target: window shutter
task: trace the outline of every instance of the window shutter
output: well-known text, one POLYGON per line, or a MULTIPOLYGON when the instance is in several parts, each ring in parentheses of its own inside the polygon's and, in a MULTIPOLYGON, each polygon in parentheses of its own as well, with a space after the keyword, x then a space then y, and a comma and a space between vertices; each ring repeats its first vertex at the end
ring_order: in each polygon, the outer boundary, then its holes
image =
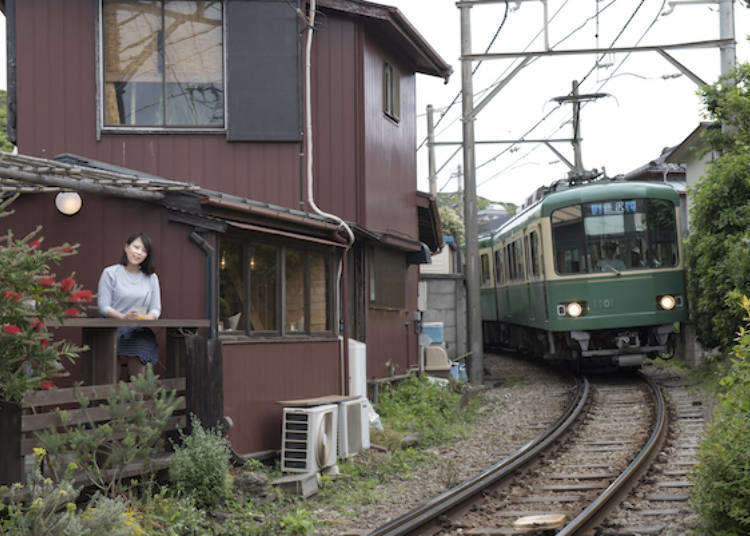
POLYGON ((297 141, 301 140, 300 109, 300 90, 299 31, 297 15, 291 4, 283 0, 228 0, 226 6, 227 44, 227 92, 228 122, 227 138, 231 141, 297 141))

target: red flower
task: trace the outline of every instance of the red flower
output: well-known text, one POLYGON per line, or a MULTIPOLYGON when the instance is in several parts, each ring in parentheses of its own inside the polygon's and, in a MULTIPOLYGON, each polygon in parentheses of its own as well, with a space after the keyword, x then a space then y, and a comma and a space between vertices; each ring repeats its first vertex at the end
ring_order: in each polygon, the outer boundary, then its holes
POLYGON ((74 250, 72 246, 68 245, 64 246, 62 246, 60 250, 63 253, 72 253, 74 250))
POLYGON ((29 249, 34 250, 40 247, 41 246, 41 242, 38 240, 34 240, 28 244, 29 249))
POLYGON ((40 331, 44 328, 44 324, 40 321, 38 317, 35 317, 31 322, 31 328, 36 331, 40 331))
POLYGON ((53 278, 43 278, 38 281, 41 286, 46 287, 51 287, 55 285, 55 282, 53 278))
POLYGON ((67 277, 60 282, 60 289, 64 292, 69 292, 73 287, 75 283, 74 279, 71 277, 67 277))
POLYGON ((7 299, 14 299, 15 301, 19 301, 21 297, 20 294, 10 291, 6 291, 4 294, 4 298, 7 299))
POLYGON ((73 308, 69 308, 71 309, 68 309, 63 313, 65 317, 69 318, 73 318, 77 317, 81 315, 81 312, 77 309, 73 308))
POLYGON ((90 302, 93 297, 92 292, 88 290, 81 290, 70 295, 71 300, 75 302, 90 302))
POLYGON ((17 335, 21 332, 20 328, 14 325, 7 325, 3 327, 3 331, 7 334, 14 336, 17 335))
POLYGON ((48 381, 43 381, 39 383, 40 388, 47 390, 50 390, 55 388, 55 386, 53 382, 46 380, 48 381))
POLYGON ((50 345, 50 341, 47 339, 41 339, 40 342, 41 346, 46 348, 47 347, 50 345))

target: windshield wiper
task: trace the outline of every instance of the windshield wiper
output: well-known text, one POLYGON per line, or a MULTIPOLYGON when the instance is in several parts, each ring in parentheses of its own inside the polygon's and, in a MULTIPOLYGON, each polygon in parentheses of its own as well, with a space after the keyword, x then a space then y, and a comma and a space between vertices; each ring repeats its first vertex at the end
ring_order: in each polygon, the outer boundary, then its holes
POLYGON ((603 263, 604 266, 609 269, 616 273, 617 276, 621 276, 621 272, 619 270, 607 263, 603 263))

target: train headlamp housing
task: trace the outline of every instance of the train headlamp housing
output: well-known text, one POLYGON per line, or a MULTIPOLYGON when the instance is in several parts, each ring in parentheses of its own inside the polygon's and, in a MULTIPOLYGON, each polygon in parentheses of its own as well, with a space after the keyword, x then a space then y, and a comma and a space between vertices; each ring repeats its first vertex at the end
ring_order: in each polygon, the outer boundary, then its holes
POLYGON ((562 303, 557 306, 557 312, 558 316, 563 317, 577 318, 585 314, 587 309, 586 302, 578 301, 571 301, 573 302, 562 303))
POLYGON ((663 310, 668 311, 674 309, 677 304, 677 299, 673 296, 669 294, 657 296, 657 303, 659 307, 663 310))

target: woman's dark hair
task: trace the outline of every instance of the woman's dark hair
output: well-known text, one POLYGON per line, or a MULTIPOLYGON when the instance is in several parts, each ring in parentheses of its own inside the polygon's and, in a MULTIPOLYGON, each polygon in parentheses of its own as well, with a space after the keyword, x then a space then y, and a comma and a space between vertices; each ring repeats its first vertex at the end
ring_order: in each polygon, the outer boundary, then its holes
MULTIPOLYGON (((145 233, 139 232, 130 235, 126 240, 126 245, 130 245, 134 240, 140 238, 146 249, 147 255, 144 261, 140 262, 140 268, 143 273, 150 276, 155 270, 152 260, 152 251, 150 238, 145 233)), ((123 253, 120 262, 123 266, 128 266, 127 254, 123 251, 123 253)))

